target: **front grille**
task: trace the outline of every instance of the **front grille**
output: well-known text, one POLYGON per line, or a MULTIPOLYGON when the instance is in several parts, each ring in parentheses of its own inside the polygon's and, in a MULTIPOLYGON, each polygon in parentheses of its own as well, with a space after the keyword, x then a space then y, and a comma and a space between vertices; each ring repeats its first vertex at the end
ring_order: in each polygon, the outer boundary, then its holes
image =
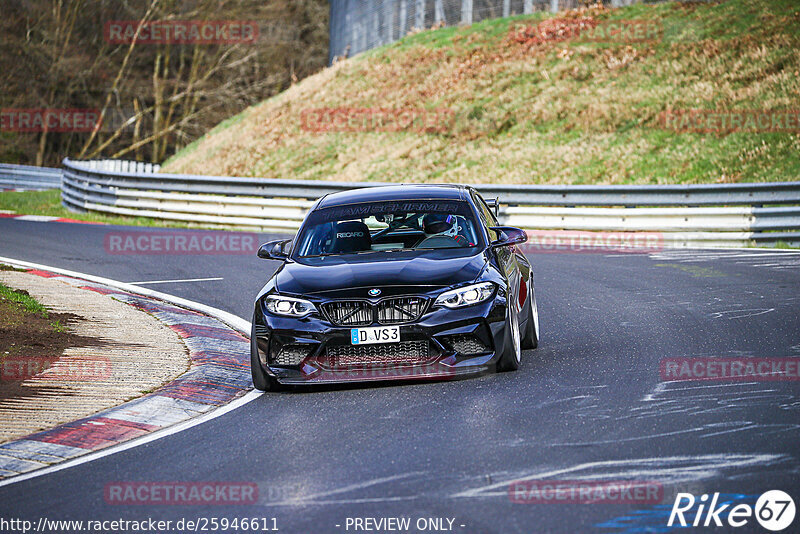
POLYGON ((390 325, 417 321, 424 311, 426 300, 421 297, 412 296, 410 297, 396 297, 384 299, 373 305, 369 302, 357 300, 349 301, 344 300, 329 302, 322 305, 322 310, 330 322, 338 326, 364 326, 372 324, 376 319, 379 324, 390 325))
POLYGON ((287 365, 294 366, 298 365, 308 356, 314 345, 306 344, 287 344, 282 347, 277 355, 273 360, 273 363, 277 365, 287 365))
POLYGON ((382 300, 377 304, 378 322, 385 325, 398 324, 417 320, 422 313, 425 301, 419 297, 399 297, 382 300))
POLYGON ((371 324, 373 321, 373 312, 371 304, 365 301, 336 301, 328 303, 322 305, 322 309, 331 323, 341 326, 362 326, 371 324))
POLYGON ((489 350, 476 336, 469 334, 459 334, 455 335, 447 336, 442 340, 458 353, 465 355, 470 355, 488 352, 489 350))
POLYGON ((348 345, 330 346, 326 347, 328 363, 334 367, 350 367, 364 365, 381 365, 404 364, 410 365, 426 363, 429 359, 429 348, 427 340, 417 340, 395 343, 360 345, 348 345))

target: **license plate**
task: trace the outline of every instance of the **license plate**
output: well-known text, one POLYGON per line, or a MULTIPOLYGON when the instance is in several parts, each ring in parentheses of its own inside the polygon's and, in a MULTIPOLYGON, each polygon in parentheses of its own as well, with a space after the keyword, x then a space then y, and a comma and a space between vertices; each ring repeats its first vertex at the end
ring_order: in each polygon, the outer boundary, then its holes
POLYGON ((378 327, 356 328, 351 329, 351 345, 385 343, 400 342, 400 326, 393 326, 391 327, 378 327))

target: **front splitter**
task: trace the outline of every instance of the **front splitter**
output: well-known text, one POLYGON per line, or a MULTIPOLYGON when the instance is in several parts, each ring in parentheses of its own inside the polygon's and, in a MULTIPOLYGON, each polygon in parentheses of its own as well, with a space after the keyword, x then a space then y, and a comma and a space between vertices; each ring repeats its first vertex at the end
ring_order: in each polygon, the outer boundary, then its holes
POLYGON ((274 372, 279 383, 287 385, 299 385, 371 382, 384 381, 417 380, 445 381, 454 378, 481 374, 487 372, 491 369, 490 365, 484 364, 458 368, 443 366, 429 366, 401 368, 367 368, 331 371, 321 370, 305 375, 294 370, 295 376, 280 376, 279 372, 287 370, 269 369, 274 372))

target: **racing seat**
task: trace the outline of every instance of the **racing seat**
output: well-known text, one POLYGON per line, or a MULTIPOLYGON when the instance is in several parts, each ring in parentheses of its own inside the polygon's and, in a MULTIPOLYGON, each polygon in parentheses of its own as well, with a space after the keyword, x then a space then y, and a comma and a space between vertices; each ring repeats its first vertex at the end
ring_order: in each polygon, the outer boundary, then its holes
POLYGON ((372 242, 370 232, 366 224, 360 221, 345 221, 337 223, 332 234, 331 247, 331 253, 345 253, 365 251, 370 251, 372 242))

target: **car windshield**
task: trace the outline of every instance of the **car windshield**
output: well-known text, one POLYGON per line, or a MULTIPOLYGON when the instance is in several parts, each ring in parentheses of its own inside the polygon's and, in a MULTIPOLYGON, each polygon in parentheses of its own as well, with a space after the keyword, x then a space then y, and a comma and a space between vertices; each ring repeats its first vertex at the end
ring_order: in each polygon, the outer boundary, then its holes
POLYGON ((463 201, 441 200, 402 200, 400 201, 365 203, 319 209, 310 214, 300 233, 295 253, 296 257, 304 257, 366 253, 397 250, 441 249, 475 247, 480 242, 478 227, 469 204, 463 201))

